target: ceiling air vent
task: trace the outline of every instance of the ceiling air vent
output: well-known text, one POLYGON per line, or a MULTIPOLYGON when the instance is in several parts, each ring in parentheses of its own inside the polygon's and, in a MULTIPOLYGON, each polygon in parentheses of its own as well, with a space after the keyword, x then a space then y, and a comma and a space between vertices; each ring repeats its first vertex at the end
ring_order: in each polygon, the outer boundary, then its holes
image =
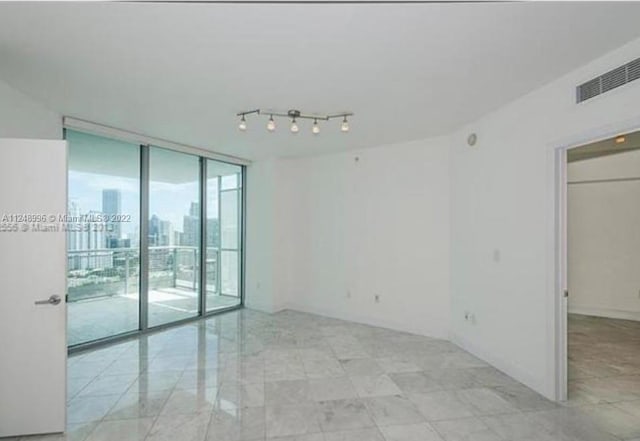
POLYGON ((582 84, 577 87, 577 103, 582 102, 613 89, 640 78, 640 58, 637 59, 582 84))

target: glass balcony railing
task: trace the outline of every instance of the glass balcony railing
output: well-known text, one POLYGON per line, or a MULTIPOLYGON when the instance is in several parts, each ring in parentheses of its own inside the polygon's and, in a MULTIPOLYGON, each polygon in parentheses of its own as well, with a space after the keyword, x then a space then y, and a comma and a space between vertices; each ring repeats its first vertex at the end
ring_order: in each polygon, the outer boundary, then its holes
MULTIPOLYGON (((113 296, 138 296, 140 271, 140 256, 138 248, 106 248, 90 250, 71 250, 67 251, 68 261, 68 302, 75 302, 113 296)), ((169 288, 198 289, 198 278, 200 263, 198 248, 189 246, 157 246, 149 248, 149 290, 160 290, 169 288)), ((218 294, 218 270, 219 248, 207 247, 206 272, 206 294, 218 294)))

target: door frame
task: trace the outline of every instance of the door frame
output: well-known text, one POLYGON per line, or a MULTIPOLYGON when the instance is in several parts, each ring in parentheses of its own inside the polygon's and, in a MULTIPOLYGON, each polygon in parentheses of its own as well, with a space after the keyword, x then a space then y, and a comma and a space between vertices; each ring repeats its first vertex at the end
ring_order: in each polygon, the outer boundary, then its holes
POLYGON ((640 131, 640 121, 636 120, 631 122, 627 121, 586 131, 570 138, 565 142, 558 142, 553 145, 554 170, 555 250, 555 276, 552 303, 552 316, 554 320, 554 338, 552 350, 556 401, 568 401, 568 297, 564 294, 568 292, 568 200, 567 151, 571 149, 617 136, 623 134, 640 131))

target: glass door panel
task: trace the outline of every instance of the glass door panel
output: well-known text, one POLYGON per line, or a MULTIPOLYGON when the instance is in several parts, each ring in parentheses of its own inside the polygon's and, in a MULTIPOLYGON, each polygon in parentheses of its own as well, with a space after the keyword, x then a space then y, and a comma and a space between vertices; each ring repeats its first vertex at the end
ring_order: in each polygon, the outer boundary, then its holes
POLYGON ((207 160, 207 295, 207 312, 240 304, 240 267, 241 221, 242 217, 241 208, 241 195, 242 167, 211 160, 207 160))
POLYGON ((199 157, 156 147, 149 147, 149 231, 148 314, 149 326, 153 327, 199 315, 200 249, 200 164, 199 157))
POLYGON ((68 185, 68 221, 63 224, 67 229, 68 331, 68 345, 71 346, 138 330, 139 326, 139 259, 140 155, 139 146, 79 132, 67 130, 66 137, 69 146, 68 185))

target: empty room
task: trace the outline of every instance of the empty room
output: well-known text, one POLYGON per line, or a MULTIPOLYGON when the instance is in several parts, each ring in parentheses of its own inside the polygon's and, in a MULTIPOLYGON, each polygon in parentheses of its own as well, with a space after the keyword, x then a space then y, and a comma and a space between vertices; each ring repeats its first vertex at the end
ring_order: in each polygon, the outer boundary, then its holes
POLYGON ((640 441, 640 229, 640 2, 311 1, 220 1, 66 2, 0 2, 0 340, 0 441, 640 441))

